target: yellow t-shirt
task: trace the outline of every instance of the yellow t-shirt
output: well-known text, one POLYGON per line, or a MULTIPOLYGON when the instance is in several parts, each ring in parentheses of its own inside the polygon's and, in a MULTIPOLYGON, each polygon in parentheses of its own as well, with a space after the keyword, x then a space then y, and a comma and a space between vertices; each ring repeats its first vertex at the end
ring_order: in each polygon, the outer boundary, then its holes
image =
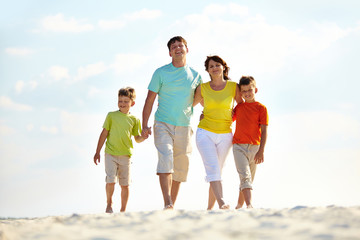
POLYGON ((217 91, 213 90, 210 86, 210 82, 205 83, 201 84, 201 94, 204 100, 204 108, 203 112, 205 117, 199 123, 198 127, 214 133, 228 133, 232 132, 231 126, 232 124, 232 111, 234 103, 234 99, 236 94, 236 90, 237 84, 231 81, 227 81, 225 88, 221 90, 217 91))

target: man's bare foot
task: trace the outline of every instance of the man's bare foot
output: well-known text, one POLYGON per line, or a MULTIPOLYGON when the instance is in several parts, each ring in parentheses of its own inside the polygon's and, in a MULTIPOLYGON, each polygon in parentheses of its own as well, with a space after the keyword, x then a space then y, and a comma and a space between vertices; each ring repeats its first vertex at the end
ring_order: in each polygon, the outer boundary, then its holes
POLYGON ((247 204, 247 209, 252 209, 253 207, 250 203, 248 206, 247 204))
POLYGON ((172 204, 168 204, 170 205, 166 205, 164 208, 164 210, 173 210, 173 208, 174 208, 172 204))
POLYGON ((113 213, 113 211, 112 206, 107 206, 106 209, 106 211, 104 212, 109 213, 113 213))
POLYGON ((225 204, 221 206, 220 209, 225 210, 230 208, 231 207, 227 204, 225 204))

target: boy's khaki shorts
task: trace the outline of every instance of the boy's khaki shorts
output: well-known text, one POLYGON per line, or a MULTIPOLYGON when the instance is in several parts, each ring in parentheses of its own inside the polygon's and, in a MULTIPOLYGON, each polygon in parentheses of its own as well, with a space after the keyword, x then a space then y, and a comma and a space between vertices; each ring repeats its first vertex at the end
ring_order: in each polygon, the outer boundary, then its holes
POLYGON ((127 155, 120 156, 116 156, 106 153, 105 154, 105 165, 106 179, 106 183, 115 183, 117 178, 120 185, 125 186, 131 185, 130 184, 130 157, 127 155))
POLYGON ((235 163, 240 180, 240 191, 241 191, 246 188, 248 188, 252 189, 252 185, 256 171, 256 166, 254 158, 259 149, 259 145, 245 144, 234 144, 233 147, 233 151, 235 163))
POLYGON ((193 132, 190 126, 176 126, 169 124, 163 122, 155 121, 154 126, 154 142, 156 147, 158 151, 158 157, 157 174, 162 173, 172 173, 172 180, 180 182, 185 182, 187 178, 188 171, 189 165, 189 157, 191 153, 192 149, 191 144, 191 139, 193 132))

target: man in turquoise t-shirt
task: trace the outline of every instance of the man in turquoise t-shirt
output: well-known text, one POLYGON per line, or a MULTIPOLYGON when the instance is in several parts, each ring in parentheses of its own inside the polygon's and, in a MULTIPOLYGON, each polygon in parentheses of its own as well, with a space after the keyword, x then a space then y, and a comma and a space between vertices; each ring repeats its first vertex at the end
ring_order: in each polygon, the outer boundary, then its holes
POLYGON ((193 69, 186 64, 186 56, 188 52, 187 43, 185 39, 177 35, 168 41, 169 54, 172 58, 172 62, 157 69, 154 73, 148 88, 148 92, 143 111, 143 136, 148 137, 151 133, 151 127, 148 127, 148 122, 156 96, 158 96, 158 107, 155 114, 154 133, 154 142, 158 152, 158 158, 157 173, 159 177, 164 200, 164 209, 172 209, 175 203, 181 182, 185 182, 187 177, 189 162, 189 156, 191 152, 191 147, 190 142, 192 134, 192 130, 190 126, 190 121, 193 111, 192 105, 194 97, 194 92, 197 87, 202 81, 201 76, 193 69))

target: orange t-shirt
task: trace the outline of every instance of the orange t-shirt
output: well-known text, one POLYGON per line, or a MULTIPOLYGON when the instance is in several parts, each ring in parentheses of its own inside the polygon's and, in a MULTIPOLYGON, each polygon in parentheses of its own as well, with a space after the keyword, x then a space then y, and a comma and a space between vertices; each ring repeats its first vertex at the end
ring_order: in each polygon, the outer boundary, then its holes
POLYGON ((261 131, 260 125, 268 125, 268 117, 267 110, 265 106, 258 102, 248 103, 244 102, 237 105, 234 110, 233 121, 237 120, 236 121, 236 127, 233 139, 233 144, 245 144, 260 145, 261 131))

